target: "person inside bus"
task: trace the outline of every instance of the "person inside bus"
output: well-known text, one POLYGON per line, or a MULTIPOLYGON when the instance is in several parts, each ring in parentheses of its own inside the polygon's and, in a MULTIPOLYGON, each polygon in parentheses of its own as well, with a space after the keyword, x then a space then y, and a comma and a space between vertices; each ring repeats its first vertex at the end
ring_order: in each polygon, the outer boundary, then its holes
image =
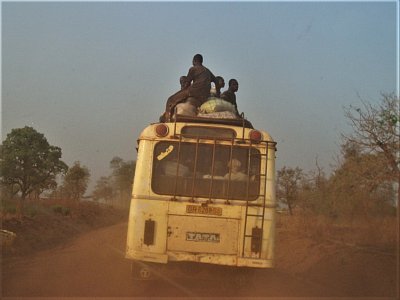
POLYGON ((229 171, 224 177, 225 179, 235 181, 246 181, 248 177, 247 176, 246 174, 241 171, 241 162, 237 159, 232 159, 231 162, 228 163, 228 167, 229 171))
POLYGON ((192 98, 192 102, 195 107, 198 107, 207 100, 210 94, 211 82, 215 83, 217 88, 219 88, 216 78, 210 70, 203 65, 203 58, 201 54, 196 54, 193 58, 192 62, 193 66, 189 70, 187 76, 187 83, 188 87, 176 93, 168 98, 166 105, 166 110, 164 114, 160 117, 160 121, 170 121, 174 111, 176 104, 184 102, 188 97, 192 98))
POLYGON ((186 177, 190 175, 190 171, 189 168, 180 162, 178 164, 178 162, 177 158, 174 158, 164 161, 162 166, 164 175, 169 176, 182 176, 186 177), (178 170, 178 166, 179 164, 179 168, 178 170))
POLYGON ((237 107, 236 99, 236 95, 235 94, 238 90, 239 85, 237 80, 235 79, 230 79, 228 83, 228 90, 224 91, 221 96, 220 98, 228 102, 229 102, 235 106, 235 108, 237 116, 239 116, 239 113, 237 107))
POLYGON ((212 166, 210 166, 209 174, 203 175, 203 178, 208 179, 212 179, 210 178, 217 179, 224 179, 224 175, 226 171, 226 166, 225 168, 223 162, 216 160, 214 164, 214 171, 212 170, 212 166))

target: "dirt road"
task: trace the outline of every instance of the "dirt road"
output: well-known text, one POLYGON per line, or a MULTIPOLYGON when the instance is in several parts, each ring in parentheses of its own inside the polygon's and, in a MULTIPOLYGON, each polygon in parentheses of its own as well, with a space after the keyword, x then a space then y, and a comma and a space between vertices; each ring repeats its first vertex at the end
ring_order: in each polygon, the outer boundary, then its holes
MULTIPOLYGON (((124 257, 124 252, 126 233, 126 223, 115 225, 84 234, 71 242, 55 249, 40 252, 33 256, 21 258, 13 258, 3 262, 2 281, 2 298, 13 297, 140 297, 236 297, 304 297, 369 296, 394 297, 395 293, 395 266, 389 266, 390 272, 384 280, 390 288, 384 288, 371 292, 368 287, 362 288, 367 282, 350 281, 355 286, 338 285, 335 279, 345 276, 354 276, 346 273, 346 265, 339 266, 335 269, 326 266, 321 269, 315 268, 310 272, 314 276, 307 277, 304 272, 290 272, 283 264, 275 270, 260 270, 252 283, 246 287, 238 287, 233 284, 208 281, 195 282, 187 280, 170 280, 155 284, 136 284, 130 276, 130 264, 124 257), (314 280, 319 277, 326 280, 314 280)), ((395 263, 395 259, 391 258, 388 264, 395 263)))

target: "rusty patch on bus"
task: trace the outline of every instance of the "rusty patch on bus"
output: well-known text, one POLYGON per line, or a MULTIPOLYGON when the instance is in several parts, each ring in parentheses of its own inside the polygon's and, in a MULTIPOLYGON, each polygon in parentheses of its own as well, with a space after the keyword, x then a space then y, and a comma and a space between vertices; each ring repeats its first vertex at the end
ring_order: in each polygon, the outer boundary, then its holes
POLYGON ((186 213, 197 214, 214 215, 221 216, 222 214, 222 208, 218 207, 207 207, 192 205, 187 205, 186 208, 186 213))

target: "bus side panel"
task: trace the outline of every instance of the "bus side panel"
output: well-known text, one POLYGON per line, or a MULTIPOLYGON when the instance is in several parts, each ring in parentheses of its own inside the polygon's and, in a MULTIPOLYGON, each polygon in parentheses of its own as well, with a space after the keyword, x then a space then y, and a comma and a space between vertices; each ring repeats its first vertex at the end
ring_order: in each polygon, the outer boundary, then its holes
MULTIPOLYGON (((135 173, 132 191, 132 196, 146 197, 150 197, 151 185, 151 172, 149 172, 149 167, 151 171, 153 163, 152 159, 152 155, 147 154, 153 152, 154 146, 152 142, 147 140, 141 140, 139 144, 137 158, 135 173)), ((132 201, 136 201, 133 199, 132 197, 132 201)))
POLYGON ((167 220, 168 202, 164 201, 158 201, 143 199, 133 199, 131 209, 128 226, 127 249, 127 258, 143 260, 146 261, 167 262, 166 251, 167 229, 167 220))
POLYGON ((168 202, 150 199, 153 195, 151 192, 151 172, 148 170, 152 168, 152 156, 147 153, 152 153, 154 148, 152 141, 146 140, 141 140, 139 144, 136 168, 133 186, 128 226, 126 258, 148 261, 159 261, 166 262, 166 235, 168 202))
POLYGON ((270 260, 274 263, 275 239, 276 213, 276 200, 275 169, 275 146, 272 148, 268 147, 268 156, 267 181, 267 195, 268 195, 266 203, 268 207, 266 217, 267 220, 264 226, 269 225, 269 230, 265 230, 263 238, 264 238, 265 242, 263 245, 263 251, 266 251, 267 255, 266 259, 270 260))

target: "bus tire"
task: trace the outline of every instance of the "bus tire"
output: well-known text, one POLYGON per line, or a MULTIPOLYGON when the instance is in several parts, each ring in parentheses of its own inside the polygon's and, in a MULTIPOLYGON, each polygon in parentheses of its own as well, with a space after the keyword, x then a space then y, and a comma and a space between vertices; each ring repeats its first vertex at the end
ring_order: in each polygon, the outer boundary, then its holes
POLYGON ((134 279, 139 280, 149 280, 153 278, 154 276, 151 271, 151 267, 150 269, 149 266, 143 263, 139 262, 132 262, 131 265, 131 274, 134 279))

